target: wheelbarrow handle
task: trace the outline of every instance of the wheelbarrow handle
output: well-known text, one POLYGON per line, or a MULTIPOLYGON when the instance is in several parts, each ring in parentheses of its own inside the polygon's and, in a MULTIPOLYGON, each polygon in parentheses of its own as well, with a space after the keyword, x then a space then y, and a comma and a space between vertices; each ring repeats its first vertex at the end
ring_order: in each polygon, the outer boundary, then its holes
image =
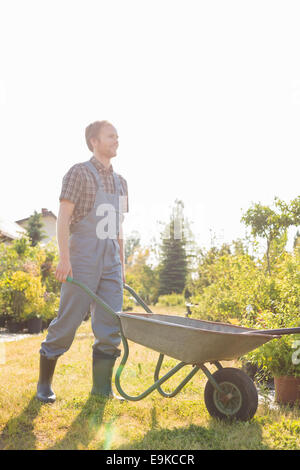
POLYGON ((273 329, 257 330, 253 330, 245 332, 245 333, 258 334, 262 334, 277 335, 281 336, 282 335, 296 334, 300 334, 300 327, 295 327, 297 328, 291 328, 273 329))
MULTIPOLYGON (((110 307, 98 296, 90 289, 84 284, 81 282, 76 280, 69 276, 67 276, 66 281, 73 284, 78 286, 81 288, 97 303, 107 312, 113 315, 114 316, 119 318, 119 315, 110 307)), ((153 313, 150 309, 146 304, 132 288, 126 284, 124 284, 124 288, 128 290, 148 313, 153 313)))
POLYGON ((130 285, 124 284, 124 288, 130 292, 138 302, 145 310, 145 311, 149 313, 153 313, 147 305, 141 298, 134 290, 134 289, 129 286, 130 285))
POLYGON ((119 319, 119 315, 110 307, 98 296, 90 289, 84 284, 76 280, 69 276, 67 276, 66 281, 73 284, 78 286, 84 290, 87 294, 107 312, 111 314, 119 319))

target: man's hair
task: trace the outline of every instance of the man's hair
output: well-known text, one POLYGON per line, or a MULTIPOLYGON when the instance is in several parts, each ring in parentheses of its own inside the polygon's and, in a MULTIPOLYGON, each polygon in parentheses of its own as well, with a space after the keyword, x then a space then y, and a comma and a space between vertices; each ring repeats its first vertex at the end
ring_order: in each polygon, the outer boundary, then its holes
POLYGON ((106 121, 107 120, 103 120, 101 121, 96 121, 87 126, 85 132, 85 136, 87 145, 90 151, 93 152, 93 148, 89 139, 98 137, 100 129, 105 125, 111 125, 110 122, 106 121))

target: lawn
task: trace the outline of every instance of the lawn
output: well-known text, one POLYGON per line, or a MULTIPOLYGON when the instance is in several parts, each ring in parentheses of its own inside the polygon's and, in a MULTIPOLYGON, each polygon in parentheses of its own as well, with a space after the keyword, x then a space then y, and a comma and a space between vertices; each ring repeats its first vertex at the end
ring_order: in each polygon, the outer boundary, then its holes
MULTIPOLYGON (((42 404, 34 398, 38 376, 40 344, 47 332, 15 342, 5 343, 5 360, 0 361, 1 378, 0 389, 0 449, 37 449, 41 450, 50 449, 148 449, 152 450, 173 449, 191 450, 202 449, 300 449, 300 408, 291 409, 287 408, 270 409, 266 403, 261 403, 255 416, 250 422, 235 422, 230 424, 212 419, 205 408, 203 397, 203 391, 207 379, 202 372, 197 374, 193 378, 175 398, 170 399, 164 398, 156 392, 139 402, 119 402, 111 400, 107 401, 90 395, 92 370, 91 353, 93 338, 90 321, 83 323, 77 332, 76 338, 70 350, 58 360, 53 385, 58 400, 53 404, 42 404)), ((130 342, 130 356, 122 376, 122 385, 126 392, 135 396, 151 385, 158 354, 149 350, 130 342)), ((187 373, 191 366, 186 366, 163 387, 169 392, 187 373)), ((176 361, 166 358, 162 373, 174 365, 176 361)), ((224 366, 240 367, 238 362, 224 362, 224 366)), ((153 308, 155 312, 162 313, 162 309, 153 308)), ((184 312, 177 309, 176 313, 181 314, 184 312)), ((174 313, 174 309, 166 309, 174 313)))

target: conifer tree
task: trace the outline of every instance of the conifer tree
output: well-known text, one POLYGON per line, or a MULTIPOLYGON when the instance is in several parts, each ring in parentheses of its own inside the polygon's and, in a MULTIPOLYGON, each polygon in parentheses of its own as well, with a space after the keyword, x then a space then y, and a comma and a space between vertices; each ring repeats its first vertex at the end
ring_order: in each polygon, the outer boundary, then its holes
POLYGON ((38 242, 45 238, 45 232, 41 228, 45 225, 44 224, 41 219, 41 214, 37 213, 37 211, 34 211, 34 214, 30 216, 26 229, 32 246, 36 246, 38 242))
POLYGON ((176 200, 170 219, 161 235, 162 240, 161 249, 161 260, 159 270, 159 295, 162 295, 174 293, 182 293, 185 286, 188 270, 188 265, 186 249, 186 242, 184 226, 183 209, 183 202, 176 200))

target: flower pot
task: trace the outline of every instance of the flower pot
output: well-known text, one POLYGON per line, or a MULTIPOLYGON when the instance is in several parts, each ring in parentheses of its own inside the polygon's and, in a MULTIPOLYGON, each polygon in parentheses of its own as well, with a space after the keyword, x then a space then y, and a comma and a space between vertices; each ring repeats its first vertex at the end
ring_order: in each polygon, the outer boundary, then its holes
POLYGON ((7 327, 10 333, 16 333, 21 332, 24 328, 24 322, 19 321, 11 319, 7 320, 7 327))
POLYGON ((7 317, 5 315, 1 315, 0 318, 0 327, 5 327, 7 319, 7 317))
POLYGON ((41 332, 42 328, 42 318, 40 318, 34 317, 36 318, 32 318, 27 321, 28 331, 28 333, 33 334, 37 334, 41 332))
POLYGON ((280 376, 278 377, 274 377, 275 387, 275 401, 282 404, 295 404, 297 401, 300 406, 300 377, 288 376, 280 376))
POLYGON ((47 320, 43 320, 42 323, 42 331, 47 330, 50 324, 53 320, 54 319, 45 319, 47 320))

